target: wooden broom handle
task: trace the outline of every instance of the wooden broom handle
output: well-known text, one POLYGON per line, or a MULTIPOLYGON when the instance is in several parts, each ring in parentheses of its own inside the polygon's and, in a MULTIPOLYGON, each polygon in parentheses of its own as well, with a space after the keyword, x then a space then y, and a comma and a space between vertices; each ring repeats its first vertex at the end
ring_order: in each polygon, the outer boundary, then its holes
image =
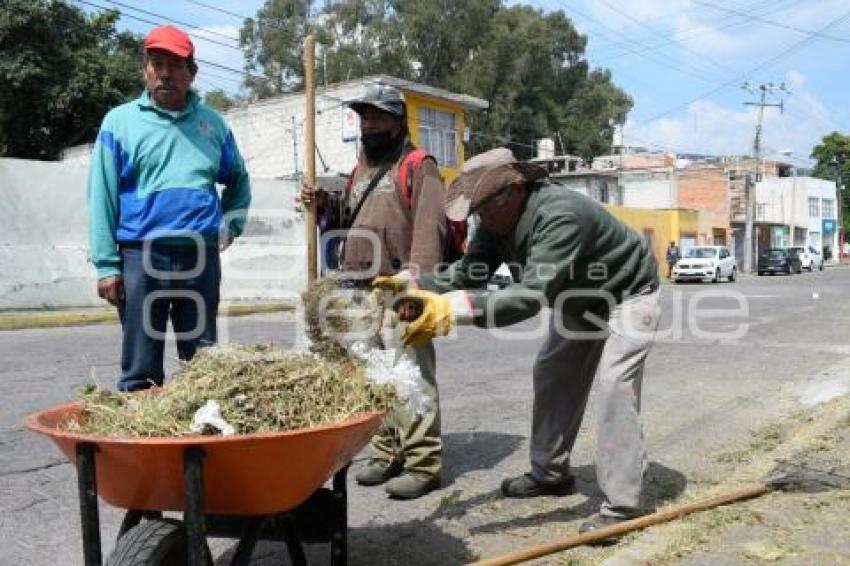
MULTIPOLYGON (((315 86, 314 71, 315 37, 311 34, 306 37, 304 44, 305 82, 305 181, 308 186, 315 187, 316 178, 315 159, 315 86)), ((316 198, 306 207, 307 279, 308 284, 312 283, 317 277, 317 237, 316 233, 317 225, 316 198)))
POLYGON ((673 520, 690 514, 735 502, 758 497, 771 490, 766 484, 758 484, 709 498, 704 500, 676 505, 653 513, 585 533, 575 534, 550 542, 528 547, 502 555, 474 562, 471 566, 498 566, 515 564, 547 555, 574 547, 602 541, 610 537, 623 534, 673 520))

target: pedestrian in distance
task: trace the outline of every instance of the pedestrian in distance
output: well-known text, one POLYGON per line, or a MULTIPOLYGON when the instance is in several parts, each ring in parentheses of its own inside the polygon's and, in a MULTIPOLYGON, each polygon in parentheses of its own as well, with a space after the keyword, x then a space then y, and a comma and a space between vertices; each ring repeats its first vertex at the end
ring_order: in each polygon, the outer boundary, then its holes
POLYGON ((674 267, 678 261, 681 257, 679 247, 674 243, 676 242, 671 241, 666 251, 666 262, 668 267, 667 274, 667 278, 670 279, 672 278, 672 271, 674 267))
MULTIPOLYGON (((340 268, 339 278, 348 286, 367 289, 374 276, 433 271, 442 262, 446 231, 446 220, 443 208, 444 188, 436 161, 424 151, 414 147, 409 139, 406 106, 402 93, 392 86, 373 84, 368 86, 364 95, 347 103, 360 116, 361 148, 357 163, 341 196, 334 199, 331 192, 305 185, 300 198, 306 203, 316 202, 320 228, 327 233, 346 231, 342 246, 323 245, 325 268, 340 268)), ((393 417, 397 424, 385 425, 373 439, 371 460, 354 476, 359 484, 370 486, 384 484, 386 492, 393 498, 412 499, 426 494, 439 486, 442 467, 442 450, 435 350, 430 340, 423 340, 403 354, 419 369, 419 388, 423 393, 418 412, 408 411, 393 417)), ((392 337, 385 334, 383 346, 388 349, 403 348, 402 343, 392 343, 392 337)))
POLYGON ((591 199, 548 181, 546 171, 533 163, 518 162, 507 148, 498 148, 472 158, 447 193, 447 218, 456 220, 476 213, 481 221, 463 258, 438 274, 424 274, 414 280, 402 276, 377 278, 372 285, 404 293, 403 297, 418 303, 422 314, 408 325, 402 336, 406 343, 415 344, 449 334, 456 326, 503 327, 530 318, 546 307, 551 307, 548 335, 533 365, 534 396, 530 448, 530 472, 503 481, 501 491, 508 499, 572 493, 575 481, 570 471, 570 456, 594 380, 598 389, 596 478, 605 497, 599 513, 585 521, 580 530, 593 530, 643 514, 641 498, 646 460, 645 443, 639 419, 640 395, 645 362, 660 316, 658 268, 648 242, 591 199), (486 282, 503 261, 517 267, 519 280, 503 289, 489 290, 486 282))
POLYGON ((180 359, 190 360, 200 346, 215 343, 221 272, 219 255, 242 233, 251 196, 248 174, 232 133, 218 113, 203 104, 191 87, 197 73, 192 41, 186 33, 169 25, 154 28, 143 41, 142 72, 145 88, 138 98, 112 109, 104 118, 93 151, 88 184, 89 225, 91 260, 96 270, 98 295, 117 307, 122 325, 121 373, 117 389, 129 392, 162 384, 164 339, 168 319, 172 323, 180 359), (224 186, 221 196, 217 193, 216 182, 224 186))

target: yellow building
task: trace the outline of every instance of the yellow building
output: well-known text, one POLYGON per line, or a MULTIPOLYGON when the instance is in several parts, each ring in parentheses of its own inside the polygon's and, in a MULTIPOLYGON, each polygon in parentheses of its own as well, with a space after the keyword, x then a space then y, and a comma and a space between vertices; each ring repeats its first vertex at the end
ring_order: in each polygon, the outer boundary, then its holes
POLYGON ((408 112, 408 125, 411 141, 418 147, 426 149, 436 158, 445 181, 447 185, 458 176, 464 161, 463 142, 465 138, 465 112, 486 109, 488 105, 487 101, 471 96, 453 93, 442 89, 387 76, 378 76, 371 79, 398 88, 403 92, 408 112))
POLYGON ((607 206, 610 212, 628 226, 648 239, 659 265, 659 274, 666 276, 666 266, 665 262, 666 250, 670 241, 679 242, 682 235, 689 234, 696 234, 700 226, 700 213, 693 210, 663 210, 638 208, 618 206, 607 206))

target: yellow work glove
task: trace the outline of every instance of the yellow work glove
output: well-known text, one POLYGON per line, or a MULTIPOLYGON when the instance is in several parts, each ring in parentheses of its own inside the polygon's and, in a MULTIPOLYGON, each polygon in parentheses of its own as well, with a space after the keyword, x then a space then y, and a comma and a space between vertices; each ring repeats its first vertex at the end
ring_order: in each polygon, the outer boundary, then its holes
POLYGON ((456 291, 442 295, 422 290, 411 290, 404 294, 400 302, 409 301, 419 302, 421 310, 421 315, 406 326, 403 330, 401 338, 405 346, 421 346, 436 337, 448 335, 458 324, 469 324, 472 320, 472 307, 464 291, 456 291))
POLYGON ((374 278, 371 284, 374 289, 378 289, 390 291, 397 294, 405 291, 411 287, 416 287, 411 272, 404 270, 393 276, 379 276, 374 278))

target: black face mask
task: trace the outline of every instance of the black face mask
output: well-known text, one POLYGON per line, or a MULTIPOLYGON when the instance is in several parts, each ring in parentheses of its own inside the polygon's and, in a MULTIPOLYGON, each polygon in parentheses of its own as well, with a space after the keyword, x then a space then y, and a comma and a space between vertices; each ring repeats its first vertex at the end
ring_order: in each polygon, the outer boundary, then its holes
POLYGON ((372 132, 361 134, 361 142, 367 161, 371 164, 375 164, 390 160, 395 160, 398 156, 403 139, 403 135, 394 136, 389 132, 372 132))

